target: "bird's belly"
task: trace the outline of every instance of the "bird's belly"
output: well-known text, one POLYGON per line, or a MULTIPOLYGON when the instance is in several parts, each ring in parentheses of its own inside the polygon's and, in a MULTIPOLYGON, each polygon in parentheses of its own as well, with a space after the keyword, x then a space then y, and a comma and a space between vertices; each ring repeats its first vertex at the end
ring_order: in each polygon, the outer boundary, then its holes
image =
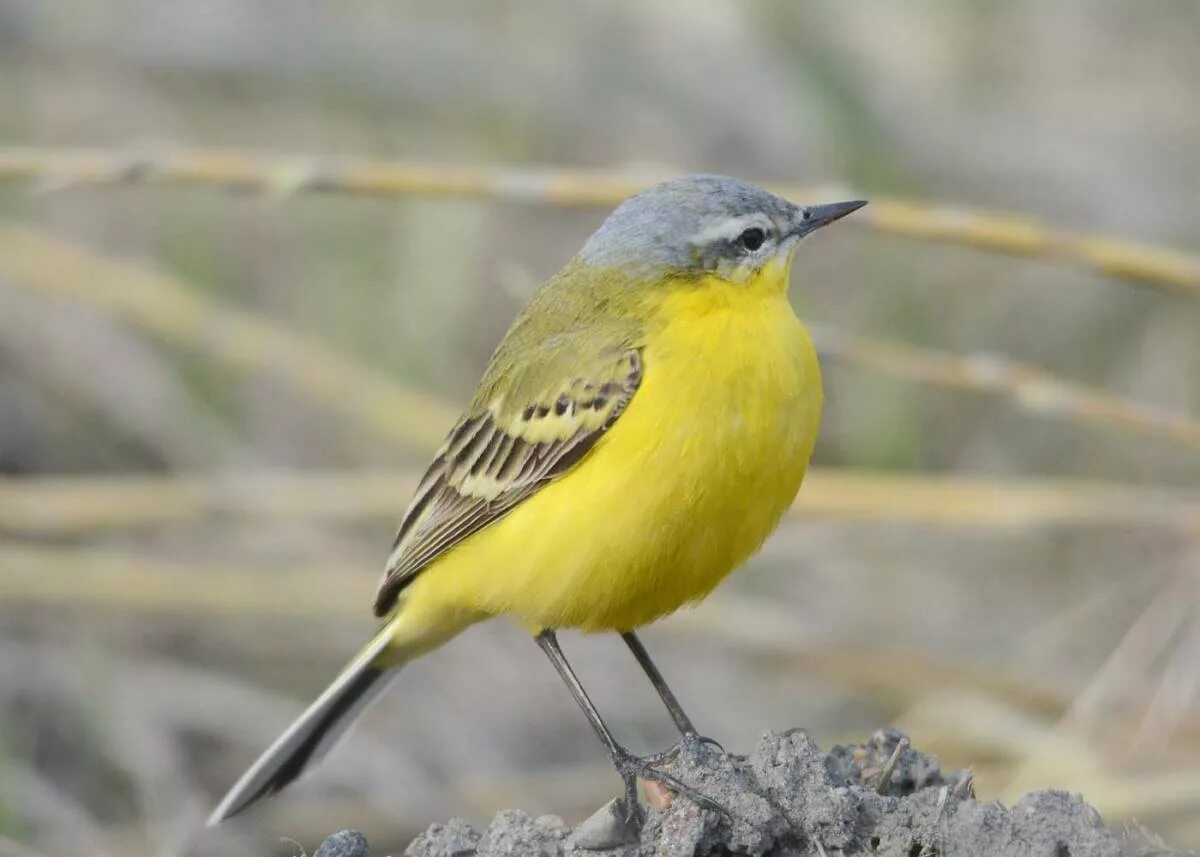
POLYGON ((430 597, 488 614, 512 614, 531 627, 574 627, 589 630, 626 630, 639 626, 704 596, 762 544, 791 503, 803 477, 816 433, 821 401, 819 370, 806 334, 785 305, 785 318, 755 319, 680 332, 646 348, 644 381, 623 415, 580 465, 426 570, 414 584, 412 598, 430 597))

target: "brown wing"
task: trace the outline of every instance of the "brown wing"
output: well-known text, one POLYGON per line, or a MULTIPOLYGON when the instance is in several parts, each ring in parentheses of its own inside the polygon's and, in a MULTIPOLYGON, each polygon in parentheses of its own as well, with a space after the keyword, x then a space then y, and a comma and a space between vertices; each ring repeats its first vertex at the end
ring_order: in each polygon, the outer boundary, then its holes
MULTIPOLYGON (((381 617, 393 608, 402 589, 426 566, 459 543, 499 519, 546 484, 570 470, 617 420, 641 383, 642 362, 639 350, 629 349, 593 363, 585 378, 565 376, 558 384, 542 384, 543 389, 521 401, 505 401, 503 394, 479 405, 457 422, 422 480, 402 520, 375 602, 375 613, 381 617)), ((530 384, 517 382, 507 388, 521 394, 530 384)), ((570 363, 578 366, 579 354, 570 363)))

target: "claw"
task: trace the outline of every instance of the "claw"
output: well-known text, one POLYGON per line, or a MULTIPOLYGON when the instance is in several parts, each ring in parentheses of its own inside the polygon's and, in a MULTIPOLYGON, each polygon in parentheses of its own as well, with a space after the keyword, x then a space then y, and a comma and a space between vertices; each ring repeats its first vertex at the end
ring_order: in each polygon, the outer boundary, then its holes
POLYGON ((629 829, 640 830, 645 820, 644 812, 638 799, 636 778, 638 774, 634 771, 622 770, 620 771, 625 787, 625 795, 621 802, 622 810, 622 821, 629 829))
POLYGON ((695 733, 688 733, 683 736, 680 743, 684 745, 690 745, 694 747, 707 746, 713 747, 723 754, 725 753, 724 747, 715 739, 695 733))
MULTIPOLYGON (((636 794, 630 794, 627 784, 625 797, 620 802, 622 823, 631 830, 640 830, 645 821, 645 813, 637 799, 636 794)), ((636 789, 636 780, 634 788, 636 789)))

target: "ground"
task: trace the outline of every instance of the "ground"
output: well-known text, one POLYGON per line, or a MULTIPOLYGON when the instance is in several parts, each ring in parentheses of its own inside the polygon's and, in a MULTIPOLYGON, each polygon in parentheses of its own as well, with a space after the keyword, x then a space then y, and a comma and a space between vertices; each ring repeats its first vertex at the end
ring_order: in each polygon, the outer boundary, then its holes
MULTIPOLYGON (((1114 832, 1079 795, 1057 791, 1031 793, 1012 807, 976 800, 969 772, 943 772, 936 759, 911 748, 903 734, 880 730, 865 744, 840 746, 823 753, 803 731, 767 732, 747 757, 704 746, 675 760, 665 770, 723 806, 728 814, 711 811, 653 786, 646 791, 651 802, 642 831, 629 833, 619 820, 615 801, 573 829, 557 816, 534 818, 518 810, 502 810, 481 833, 459 819, 432 826, 408 846, 406 857, 507 857, 605 853, 622 856, 684 857, 733 854, 786 857, 869 854, 901 857, 1145 857, 1174 854, 1158 838, 1138 826, 1114 832)), ((313 857, 367 857, 367 840, 351 830, 330 836, 313 857)))

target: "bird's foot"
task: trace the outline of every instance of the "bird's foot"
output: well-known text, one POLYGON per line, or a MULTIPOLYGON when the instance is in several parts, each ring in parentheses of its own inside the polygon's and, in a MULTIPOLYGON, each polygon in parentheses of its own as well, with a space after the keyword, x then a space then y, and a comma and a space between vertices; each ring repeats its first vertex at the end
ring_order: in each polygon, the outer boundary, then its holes
POLYGON ((657 783, 703 808, 711 810, 732 818, 732 813, 721 804, 698 791, 667 772, 660 770, 658 766, 677 758, 681 753, 696 749, 705 744, 715 742, 697 735, 690 738, 686 736, 674 747, 665 752, 644 757, 639 757, 625 753, 613 760, 625 784, 624 808, 626 815, 625 822, 630 825, 640 825, 644 820, 643 812, 637 796, 637 778, 657 783))
POLYGON ((664 751, 646 756, 640 759, 648 765, 655 766, 671 762, 682 756, 697 754, 701 748, 708 746, 714 747, 720 752, 725 752, 723 747, 717 740, 692 732, 682 734, 681 738, 676 744, 664 751))

